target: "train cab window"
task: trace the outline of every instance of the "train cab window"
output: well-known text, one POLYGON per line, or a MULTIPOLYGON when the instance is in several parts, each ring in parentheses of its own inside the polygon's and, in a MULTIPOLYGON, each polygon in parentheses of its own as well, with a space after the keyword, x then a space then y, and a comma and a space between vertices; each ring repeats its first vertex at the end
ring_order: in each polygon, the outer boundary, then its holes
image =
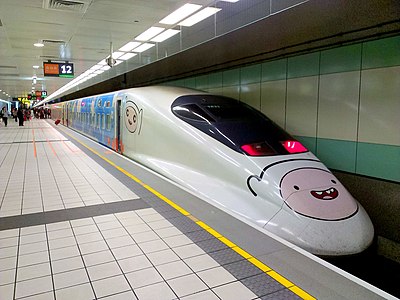
POLYGON ((229 98, 222 96, 206 94, 198 95, 187 95, 179 97, 172 103, 171 110, 177 117, 225 145, 235 151, 251 156, 263 156, 280 155, 307 152, 308 150, 281 128, 262 113, 246 104, 234 99, 229 98), (291 145, 299 145, 296 150, 288 147, 288 143, 291 145))
POLYGON ((182 118, 198 121, 209 122, 211 122, 216 121, 208 114, 196 104, 187 104, 185 105, 178 105, 173 107, 172 109, 175 114, 182 118))
POLYGON ((110 101, 106 101, 104 106, 106 107, 110 107, 110 101))

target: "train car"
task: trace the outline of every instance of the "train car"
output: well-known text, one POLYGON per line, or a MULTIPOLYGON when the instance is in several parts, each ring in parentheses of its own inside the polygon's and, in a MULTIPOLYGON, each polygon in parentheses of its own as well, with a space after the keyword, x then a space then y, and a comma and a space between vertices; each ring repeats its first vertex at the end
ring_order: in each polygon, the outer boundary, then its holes
POLYGON ((179 184, 206 201, 225 209, 317 255, 347 255, 362 252, 371 244, 374 234, 373 226, 366 212, 325 165, 299 142, 257 110, 239 101, 225 97, 189 89, 157 86, 130 89, 68 102, 63 105, 70 107, 68 118, 64 118, 64 124, 85 134, 179 184), (95 122, 92 118, 82 118, 82 108, 94 103, 95 122))

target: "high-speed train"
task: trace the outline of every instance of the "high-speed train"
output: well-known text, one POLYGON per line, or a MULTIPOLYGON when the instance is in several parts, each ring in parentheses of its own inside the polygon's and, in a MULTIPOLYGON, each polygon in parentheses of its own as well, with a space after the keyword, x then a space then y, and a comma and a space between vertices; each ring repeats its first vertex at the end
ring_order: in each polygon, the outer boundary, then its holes
POLYGON ((362 252, 371 244, 374 234, 373 226, 366 212, 325 165, 299 142, 257 110, 237 100, 190 89, 172 87, 154 86, 128 89, 69 101, 52 105, 52 119, 60 119, 61 123, 132 159, 179 184, 206 201, 221 207, 252 222, 316 255, 347 255, 362 252))

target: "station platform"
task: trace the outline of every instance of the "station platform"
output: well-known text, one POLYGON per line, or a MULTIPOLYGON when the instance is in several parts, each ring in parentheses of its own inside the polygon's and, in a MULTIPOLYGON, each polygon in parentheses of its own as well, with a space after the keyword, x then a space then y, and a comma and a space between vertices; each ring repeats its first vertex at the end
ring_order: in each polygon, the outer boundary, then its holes
POLYGON ((221 208, 211 205, 166 179, 120 155, 61 125, 55 126, 52 120, 34 120, 27 122, 21 127, 10 119, 7 127, 0 123, 0 299, 58 300, 65 299, 85 300, 90 299, 126 300, 135 299, 231 300, 304 299, 392 299, 396 298, 333 266, 313 255, 229 214, 221 208))

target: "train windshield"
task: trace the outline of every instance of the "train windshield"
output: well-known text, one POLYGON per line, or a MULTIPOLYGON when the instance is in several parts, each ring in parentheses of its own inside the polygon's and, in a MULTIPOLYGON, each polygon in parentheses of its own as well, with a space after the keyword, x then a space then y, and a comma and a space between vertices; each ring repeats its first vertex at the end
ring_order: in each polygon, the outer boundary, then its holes
POLYGON ((297 141, 277 125, 260 112, 253 108, 239 101, 227 97, 211 95, 190 95, 179 97, 174 101, 171 108, 173 113, 179 118, 219 141, 235 151, 251 156, 261 156, 280 155, 305 152, 309 151, 298 141, 297 141))

